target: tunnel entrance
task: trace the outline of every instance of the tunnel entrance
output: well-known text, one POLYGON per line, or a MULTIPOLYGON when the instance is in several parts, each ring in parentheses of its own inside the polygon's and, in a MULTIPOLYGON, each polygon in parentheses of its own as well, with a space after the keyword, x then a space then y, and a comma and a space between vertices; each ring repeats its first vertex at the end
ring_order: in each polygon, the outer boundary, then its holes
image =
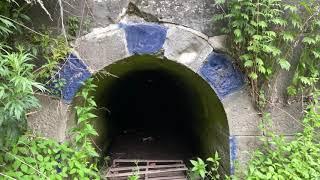
POLYGON ((196 121, 195 108, 192 108, 192 95, 181 81, 174 76, 162 70, 148 70, 134 71, 124 76, 118 80, 109 94, 110 100, 107 105, 110 111, 109 119, 114 125, 118 132, 110 147, 110 154, 112 158, 149 159, 157 158, 158 159, 186 159, 191 158, 194 151, 192 144, 192 133, 191 122, 196 121))
MULTIPOLYGON (((119 61, 116 63, 108 66, 102 71, 95 75, 95 83, 98 87, 95 96, 98 107, 98 118, 96 126, 99 133, 96 143, 104 150, 105 155, 113 159, 119 158, 124 159, 177 159, 188 160, 197 156, 206 157, 217 151, 219 152, 225 162, 229 162, 229 146, 228 142, 229 134, 228 125, 225 113, 219 99, 209 85, 197 74, 180 64, 169 60, 156 58, 148 55, 142 56, 135 56, 119 61)), ((229 168, 226 164, 224 168, 229 168)))

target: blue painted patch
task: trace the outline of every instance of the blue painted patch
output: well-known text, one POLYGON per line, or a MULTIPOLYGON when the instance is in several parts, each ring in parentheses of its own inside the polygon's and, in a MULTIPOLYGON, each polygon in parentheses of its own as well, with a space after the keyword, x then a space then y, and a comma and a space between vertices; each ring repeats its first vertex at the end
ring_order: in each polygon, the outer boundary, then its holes
POLYGON ((128 50, 132 54, 152 54, 157 52, 162 48, 165 41, 167 32, 167 28, 164 27, 159 25, 153 24, 136 24, 130 25, 120 24, 121 27, 125 30, 128 50))
POLYGON ((88 71, 87 66, 82 62, 84 61, 79 60, 75 55, 71 54, 67 59, 65 63, 60 71, 58 75, 60 79, 64 80, 65 84, 62 90, 62 96, 65 102, 67 103, 71 103, 71 102, 84 81, 90 77, 91 77, 91 73, 88 71))
POLYGON ((244 84, 244 82, 242 74, 236 69, 234 67, 231 61, 229 61, 227 56, 220 54, 212 53, 208 58, 206 63, 204 63, 200 70, 201 75, 215 90, 220 99, 222 99, 227 95, 242 87, 244 84))
POLYGON ((230 161, 231 166, 230 169, 230 173, 233 175, 235 171, 235 162, 237 159, 237 144, 235 136, 231 136, 229 137, 230 153, 230 159, 231 163, 230 161))

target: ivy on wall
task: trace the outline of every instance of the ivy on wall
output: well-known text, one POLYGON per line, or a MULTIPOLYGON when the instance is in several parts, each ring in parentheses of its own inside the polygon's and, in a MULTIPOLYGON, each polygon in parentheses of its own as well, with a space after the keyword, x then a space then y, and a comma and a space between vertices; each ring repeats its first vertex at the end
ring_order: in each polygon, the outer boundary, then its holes
POLYGON ((220 0, 215 4, 227 7, 222 13, 214 16, 214 21, 227 21, 227 27, 222 29, 224 33, 228 34, 230 38, 232 55, 239 60, 239 64, 247 74, 251 85, 252 95, 254 99, 258 101, 260 90, 264 83, 271 79, 278 70, 280 68, 288 71, 291 68, 296 68, 296 73, 291 86, 287 88, 290 95, 295 95, 307 89, 309 93, 314 91, 319 80, 320 40, 319 30, 320 28, 320 3, 314 0, 308 1, 304 0, 295 2, 290 2, 293 4, 287 4, 281 0, 232 0, 228 1, 220 0), (295 52, 298 48, 302 50, 299 55, 299 67, 291 67, 290 61, 297 55, 295 52))
POLYGON ((270 131, 271 123, 270 114, 265 112, 262 129, 267 135, 262 138, 263 146, 255 151, 248 165, 248 169, 240 173, 241 179, 317 179, 320 175, 320 145, 319 147, 320 137, 317 132, 320 128, 319 103, 319 91, 316 86, 319 84, 320 54, 320 2, 315 0, 304 0, 287 3, 281 0, 228 0, 230 1, 220 0, 215 3, 220 7, 227 7, 222 10, 223 13, 215 16, 214 21, 227 21, 227 27, 222 29, 223 32, 229 35, 232 54, 246 73, 251 86, 252 95, 260 107, 262 112, 267 100, 266 97, 262 92, 262 87, 266 85, 277 73, 281 69, 288 71, 290 70, 295 72, 291 85, 287 88, 289 96, 298 94, 311 95, 308 104, 302 124, 304 128, 301 133, 297 133, 293 139, 289 140, 270 131), (299 62, 297 66, 291 63, 294 58, 299 62))

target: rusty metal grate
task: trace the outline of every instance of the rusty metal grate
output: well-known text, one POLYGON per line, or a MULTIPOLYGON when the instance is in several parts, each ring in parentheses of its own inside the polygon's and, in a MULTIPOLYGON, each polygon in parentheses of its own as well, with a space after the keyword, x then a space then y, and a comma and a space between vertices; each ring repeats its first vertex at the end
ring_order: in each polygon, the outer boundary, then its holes
POLYGON ((141 180, 187 180, 186 173, 187 169, 188 170, 186 166, 182 160, 142 160, 120 159, 114 159, 112 166, 108 170, 107 175, 106 173, 106 178, 110 180, 125 180, 131 175, 135 174, 139 175, 141 180))

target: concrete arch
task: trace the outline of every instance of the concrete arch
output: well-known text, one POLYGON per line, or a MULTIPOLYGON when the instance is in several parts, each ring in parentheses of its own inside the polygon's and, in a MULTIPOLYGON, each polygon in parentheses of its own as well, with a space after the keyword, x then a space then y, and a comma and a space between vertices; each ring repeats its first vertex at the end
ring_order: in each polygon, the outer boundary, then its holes
MULTIPOLYGON (((75 52, 67 59, 58 76, 66 80, 66 84, 62 92, 62 97, 66 107, 71 103, 82 82, 105 68, 122 60, 137 55, 151 55, 165 61, 172 61, 192 71, 197 74, 205 80, 219 98, 223 106, 229 126, 228 132, 229 136, 228 155, 227 159, 231 161, 231 173, 234 168, 232 162, 236 160, 242 161, 246 158, 238 154, 242 150, 247 148, 242 148, 242 141, 247 141, 247 136, 257 136, 262 135, 257 128, 259 118, 252 105, 248 94, 245 89, 245 84, 241 74, 233 65, 231 60, 227 55, 216 53, 208 41, 208 37, 201 33, 178 25, 166 24, 140 23, 142 24, 116 24, 103 28, 94 29, 92 32, 78 39, 75 44, 75 52)), ((66 124, 65 129, 68 129, 66 124)), ((222 150, 219 151, 223 154, 222 150)))
MULTIPOLYGON (((195 156, 207 157, 217 150, 223 158, 225 170, 229 168, 229 129, 226 115, 224 111, 223 106, 218 97, 206 81, 200 76, 181 64, 170 60, 160 58, 150 55, 134 55, 112 64, 104 68, 102 72, 108 72, 118 77, 103 76, 100 72, 93 75, 98 88, 94 95, 95 95, 98 107, 104 107, 98 110, 99 118, 96 120, 99 134, 96 143, 108 148, 110 147, 109 142, 105 145, 106 141, 128 134, 122 132, 134 129, 138 129, 142 132, 147 131, 148 136, 157 137, 157 136, 165 138, 170 135, 172 141, 177 136, 184 136, 181 138, 177 138, 175 144, 179 144, 189 150, 182 151, 178 157, 189 159, 195 156), (189 157, 183 156, 183 153, 191 153, 189 157), (184 145, 183 141, 187 141, 188 146, 184 145)), ((148 158, 164 158, 156 155, 148 158)), ((170 145, 170 140, 166 147, 176 147, 170 145)), ((114 144, 119 144, 117 139, 114 144)), ((168 151, 167 153, 176 153, 168 151)))

